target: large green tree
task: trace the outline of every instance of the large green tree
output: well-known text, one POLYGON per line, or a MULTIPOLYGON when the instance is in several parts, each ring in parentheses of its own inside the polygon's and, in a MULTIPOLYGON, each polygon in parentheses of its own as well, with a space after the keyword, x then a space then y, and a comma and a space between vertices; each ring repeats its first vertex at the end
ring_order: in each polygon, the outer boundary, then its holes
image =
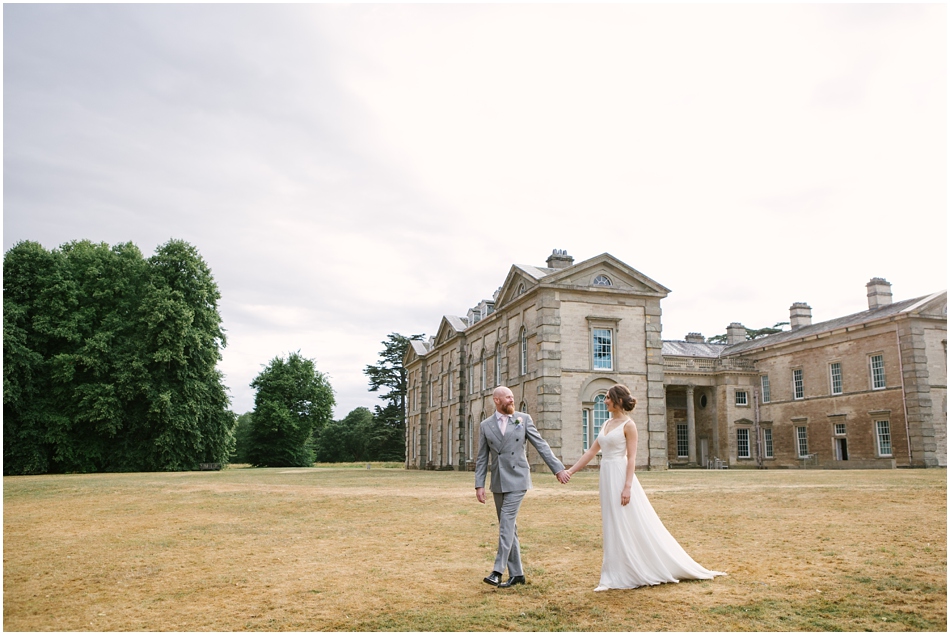
POLYGON ((378 424, 370 410, 365 407, 358 407, 353 410, 341 421, 332 421, 314 434, 315 460, 319 462, 344 462, 388 460, 382 450, 390 440, 391 431, 378 424))
POLYGON ((369 379, 369 391, 374 392, 382 391, 380 398, 387 403, 384 407, 376 406, 374 416, 377 425, 387 432, 387 438, 380 448, 380 460, 405 460, 405 431, 407 380, 407 373, 403 365, 403 359, 412 340, 421 340, 424 336, 420 334, 408 336, 404 336, 398 333, 390 333, 382 343, 384 348, 379 355, 379 363, 375 365, 367 365, 363 372, 369 379))
POLYGON ((312 433, 329 423, 335 401, 333 391, 326 376, 317 370, 313 361, 294 352, 285 359, 276 356, 250 384, 257 390, 248 441, 247 456, 249 462, 257 466, 310 466, 313 462, 312 433))
POLYGON ((209 268, 193 246, 175 239, 159 247, 148 261, 131 242, 114 246, 77 240, 50 252, 35 242, 20 242, 4 255, 4 474, 195 469, 202 462, 226 463, 232 447, 234 419, 222 378, 216 367, 225 341, 217 306, 219 293, 209 268))

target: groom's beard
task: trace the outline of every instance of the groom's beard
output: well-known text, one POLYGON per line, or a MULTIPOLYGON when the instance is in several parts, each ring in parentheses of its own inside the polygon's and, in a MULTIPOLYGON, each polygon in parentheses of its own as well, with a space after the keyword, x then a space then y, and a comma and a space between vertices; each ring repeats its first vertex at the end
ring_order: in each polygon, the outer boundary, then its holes
POLYGON ((503 406, 502 406, 501 410, 503 414, 508 415, 512 415, 514 412, 514 408, 513 404, 508 404, 503 406))

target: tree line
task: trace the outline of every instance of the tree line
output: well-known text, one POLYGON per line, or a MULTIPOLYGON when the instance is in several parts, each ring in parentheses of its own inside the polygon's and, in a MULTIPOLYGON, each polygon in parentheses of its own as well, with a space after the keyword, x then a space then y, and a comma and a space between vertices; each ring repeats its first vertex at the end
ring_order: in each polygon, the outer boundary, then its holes
POLYGON ((385 391, 380 396, 386 403, 385 407, 376 406, 374 411, 358 406, 339 421, 329 419, 335 397, 326 377, 316 369, 313 361, 292 352, 286 359, 274 358, 252 383, 257 390, 254 410, 239 417, 235 434, 237 446, 232 457, 235 462, 263 466, 289 465, 306 466, 314 462, 401 461, 405 459, 405 402, 407 379, 402 360, 411 339, 419 339, 421 335, 407 337, 393 332, 384 340, 379 365, 367 365, 364 370, 370 381, 370 392, 385 391))
POLYGON ((254 410, 237 418, 229 409, 230 401, 218 365, 226 340, 218 307, 220 293, 209 268, 194 246, 180 240, 169 240, 146 259, 133 243, 114 245, 76 240, 49 251, 36 242, 22 241, 4 254, 3 324, 4 342, 4 474, 193 470, 203 463, 247 462, 257 466, 301 466, 315 462, 404 460, 406 375, 401 363, 409 342, 422 336, 388 335, 378 364, 364 368, 372 392, 381 391, 385 407, 356 408, 340 421, 330 419, 335 400, 328 378, 298 352, 272 359, 250 385, 256 389, 254 410))

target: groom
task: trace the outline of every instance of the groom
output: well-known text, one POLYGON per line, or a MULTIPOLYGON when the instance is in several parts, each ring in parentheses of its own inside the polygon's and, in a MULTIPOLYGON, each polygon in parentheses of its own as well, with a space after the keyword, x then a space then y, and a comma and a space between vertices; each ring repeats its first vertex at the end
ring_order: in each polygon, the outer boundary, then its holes
POLYGON ((475 470, 476 498, 481 504, 487 502, 484 485, 490 457, 491 484, 499 525, 498 548, 493 570, 483 581, 500 589, 526 583, 522 567, 516 524, 518 512, 526 491, 531 488, 530 470, 526 455, 526 442, 530 441, 561 484, 571 480, 563 465, 553 454, 548 444, 540 435, 528 414, 514 411, 512 391, 503 385, 494 389, 493 398, 496 409, 494 415, 481 422, 475 470), (507 582, 500 581, 507 565, 509 576, 507 582))

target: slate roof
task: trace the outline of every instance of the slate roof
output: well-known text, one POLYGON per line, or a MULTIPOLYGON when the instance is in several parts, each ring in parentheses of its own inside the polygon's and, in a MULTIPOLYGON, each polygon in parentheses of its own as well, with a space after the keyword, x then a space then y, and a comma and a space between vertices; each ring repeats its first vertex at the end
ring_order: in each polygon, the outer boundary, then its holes
POLYGON ((467 319, 452 315, 445 315, 444 317, 449 324, 458 332, 464 331, 467 327, 467 319))
POLYGON ((679 340, 669 341, 664 340, 662 343, 662 356, 669 356, 693 357, 708 358, 718 358, 727 347, 726 345, 722 344, 698 343, 679 340))
POLYGON ((539 280, 545 276, 557 271, 557 269, 520 264, 515 264, 514 266, 520 269, 535 279, 539 280))
POLYGON ((929 300, 938 297, 940 293, 900 301, 873 309, 810 325, 743 342, 726 347, 722 354, 725 356, 743 353, 759 348, 796 340, 823 333, 869 322, 893 316, 912 309, 916 309, 918 304, 923 304, 925 300, 929 300))
POLYGON ((419 356, 425 356, 429 351, 428 347, 424 342, 417 340, 410 340, 410 344, 415 352, 419 356))

